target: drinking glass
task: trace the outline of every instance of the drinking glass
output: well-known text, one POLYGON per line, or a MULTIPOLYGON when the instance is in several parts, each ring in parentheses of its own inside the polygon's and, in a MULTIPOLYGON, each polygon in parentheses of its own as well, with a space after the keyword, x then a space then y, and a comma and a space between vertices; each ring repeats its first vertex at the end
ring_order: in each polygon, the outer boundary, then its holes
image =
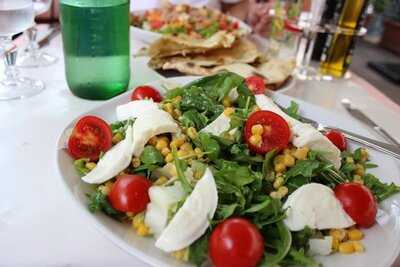
MULTIPOLYGON (((34 26, 30 28, 26 31, 29 41, 29 43, 25 51, 25 54, 20 57, 17 64, 21 67, 41 67, 51 65, 57 61, 57 57, 43 52, 38 49, 37 36, 37 29, 35 24, 34 26)), ((41 15, 49 10, 51 6, 52 0, 33 0, 33 5, 35 16, 41 15)))
POLYGON ((24 77, 20 77, 19 72, 15 65, 17 54, 17 49, 7 50, 11 44, 11 39, 13 35, 24 31, 32 26, 34 17, 33 5, 31 0, 0 0, 0 55, 5 54, 5 76, 3 80, 0 80, 0 100, 5 100, 23 98, 31 96, 41 92, 44 88, 44 84, 40 81, 24 77))

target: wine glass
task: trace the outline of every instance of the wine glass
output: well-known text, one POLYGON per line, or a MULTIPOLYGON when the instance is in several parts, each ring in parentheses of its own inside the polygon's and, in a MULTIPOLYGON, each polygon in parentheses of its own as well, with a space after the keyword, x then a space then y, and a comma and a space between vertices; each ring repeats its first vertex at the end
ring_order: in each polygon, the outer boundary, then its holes
POLYGON ((15 48, 11 50, 6 50, 10 47, 12 35, 13 35, 24 31, 33 25, 34 15, 33 4, 31 0, 0 0, 0 55, 5 54, 5 76, 3 80, 0 80, 0 100, 5 100, 23 98, 37 94, 44 89, 44 84, 40 81, 19 76, 19 72, 15 65, 17 55, 17 51, 15 48))
MULTIPOLYGON (((50 65, 56 62, 57 58, 54 56, 43 52, 38 49, 37 38, 37 29, 35 24, 34 26, 30 28, 26 31, 29 41, 29 43, 25 51, 25 54, 20 57, 17 64, 21 67, 41 67, 50 65)), ((52 0, 33 0, 33 5, 35 16, 41 15, 49 10, 51 6, 52 0)))

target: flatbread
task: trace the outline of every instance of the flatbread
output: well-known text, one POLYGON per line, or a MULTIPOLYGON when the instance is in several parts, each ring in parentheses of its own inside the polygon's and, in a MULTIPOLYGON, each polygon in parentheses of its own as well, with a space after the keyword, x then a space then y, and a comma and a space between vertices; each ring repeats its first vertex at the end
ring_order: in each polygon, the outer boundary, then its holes
POLYGON ((235 63, 233 64, 232 64, 220 66, 213 68, 211 72, 214 74, 222 71, 229 71, 237 74, 242 76, 243 77, 248 77, 253 75, 257 73, 257 69, 251 65, 243 63, 235 63))
POLYGON ((178 55, 182 55, 184 56, 191 53, 203 53, 209 50, 219 48, 226 48, 231 47, 236 39, 235 35, 231 33, 227 33, 226 31, 219 31, 209 38, 204 40, 205 39, 197 39, 191 38, 187 36, 171 37, 165 37, 158 39, 155 43, 151 44, 148 50, 148 55, 151 57, 164 57, 178 55))
POLYGON ((270 83, 272 84, 281 83, 285 81, 292 73, 295 67, 295 63, 294 60, 286 60, 275 58, 273 58, 257 67, 257 71, 256 73, 266 78, 268 84, 270 83))

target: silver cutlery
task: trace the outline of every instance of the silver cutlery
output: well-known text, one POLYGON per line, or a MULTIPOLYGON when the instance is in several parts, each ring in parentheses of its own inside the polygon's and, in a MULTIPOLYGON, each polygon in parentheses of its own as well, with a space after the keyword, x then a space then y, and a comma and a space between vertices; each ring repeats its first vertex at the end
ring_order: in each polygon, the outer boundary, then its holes
POLYGON ((373 129, 381 136, 389 142, 396 146, 400 147, 400 143, 395 139, 386 131, 383 129, 372 120, 364 113, 356 107, 352 106, 350 100, 343 98, 341 102, 344 107, 351 115, 359 120, 373 129))

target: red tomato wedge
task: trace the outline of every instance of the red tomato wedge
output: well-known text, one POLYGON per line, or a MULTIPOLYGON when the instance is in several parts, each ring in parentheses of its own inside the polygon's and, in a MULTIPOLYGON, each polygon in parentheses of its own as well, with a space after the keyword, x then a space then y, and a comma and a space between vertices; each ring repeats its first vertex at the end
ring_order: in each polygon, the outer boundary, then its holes
POLYGON ((244 131, 244 137, 248 145, 250 150, 256 153, 264 154, 274 149, 278 151, 282 150, 288 146, 291 134, 289 126, 287 122, 279 115, 273 112, 269 111, 256 111, 250 115, 245 124, 244 131), (262 140, 259 146, 251 144, 250 140, 252 133, 251 128, 257 124, 261 124, 263 127, 262 140))
POLYGON ((334 190, 336 198, 340 201, 343 207, 346 212, 356 223, 358 225, 362 227, 371 227, 375 222, 377 211, 377 203, 371 191, 365 186, 361 184, 355 183, 346 183, 337 185, 334 190))
POLYGON ((343 133, 337 130, 329 130, 325 135, 339 150, 344 151, 347 149, 347 142, 346 138, 343 134, 343 133))
POLYGON ((114 183, 108 196, 108 198, 113 208, 119 211, 124 212, 132 212, 137 213, 141 212, 145 210, 147 205, 150 201, 148 191, 152 184, 146 177, 139 175, 121 175, 117 177, 116 183, 114 183))
POLYGON ((212 232, 209 242, 209 255, 215 267, 255 267, 262 258, 264 253, 264 240, 260 232, 256 226, 247 220, 242 218, 230 218, 219 224, 212 232))
POLYGON ((68 141, 68 151, 71 156, 76 159, 83 158, 88 158, 91 160, 97 160, 99 157, 101 152, 105 152, 111 148, 112 144, 112 131, 109 125, 105 121, 98 117, 90 115, 81 118, 76 124, 70 137, 68 141))
POLYGON ((165 23, 161 20, 153 20, 150 22, 150 26, 152 30, 153 29, 157 30, 161 28, 164 24, 165 23))
POLYGON ((150 86, 140 86, 136 88, 135 88, 131 96, 131 100, 136 100, 151 99, 155 102, 161 102, 163 98, 162 97, 158 90, 150 86))
POLYGON ((255 76, 250 76, 247 78, 246 78, 245 82, 247 86, 255 95, 258 94, 264 94, 266 89, 265 82, 263 78, 259 76, 253 75, 255 76))

